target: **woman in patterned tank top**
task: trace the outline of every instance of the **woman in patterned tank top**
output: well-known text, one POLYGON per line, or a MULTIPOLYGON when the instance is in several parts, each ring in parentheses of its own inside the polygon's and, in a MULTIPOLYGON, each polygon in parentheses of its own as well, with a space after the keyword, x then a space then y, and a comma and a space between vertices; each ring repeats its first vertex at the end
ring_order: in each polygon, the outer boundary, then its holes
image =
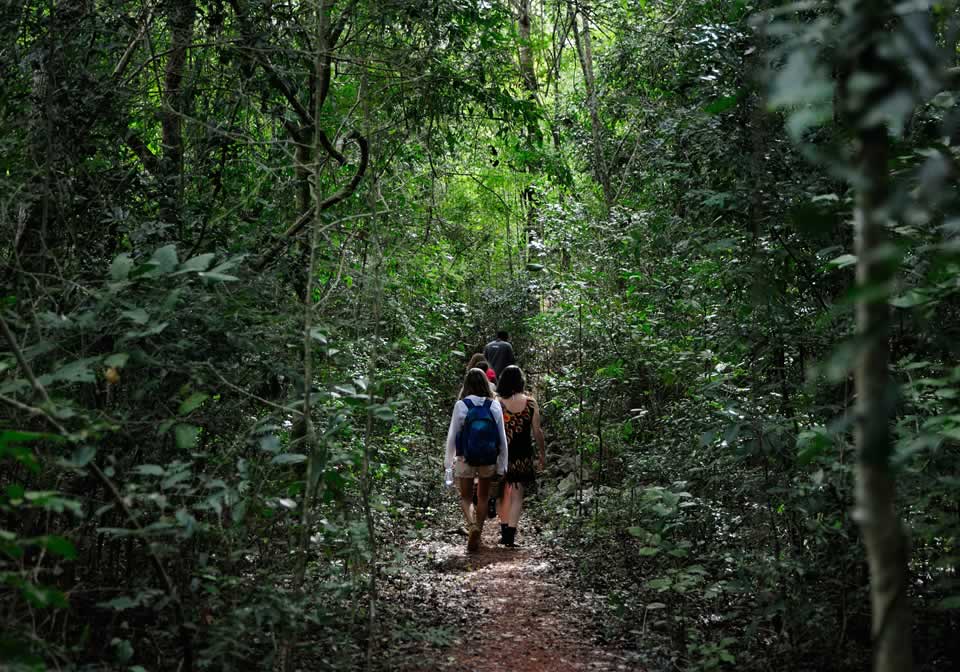
POLYGON ((498 507, 501 521, 501 544, 514 548, 517 527, 521 513, 524 493, 536 480, 537 465, 542 471, 545 461, 545 441, 542 429, 539 409, 536 400, 524 393, 525 381, 521 368, 512 365, 505 368, 500 377, 498 388, 508 443, 508 464, 502 496, 498 507), (535 464, 533 445, 535 440, 540 457, 535 464))

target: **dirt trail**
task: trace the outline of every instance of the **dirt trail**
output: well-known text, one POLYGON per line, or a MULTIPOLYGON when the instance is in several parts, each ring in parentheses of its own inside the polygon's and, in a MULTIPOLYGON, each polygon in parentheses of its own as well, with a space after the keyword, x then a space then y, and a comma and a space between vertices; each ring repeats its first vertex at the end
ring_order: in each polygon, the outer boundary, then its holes
POLYGON ((445 664, 459 670, 529 672, 573 672, 585 670, 636 670, 623 653, 607 650, 591 642, 588 616, 573 591, 562 583, 560 572, 547 546, 536 534, 523 520, 517 539, 522 548, 509 549, 496 545, 500 528, 496 521, 488 521, 483 534, 483 546, 478 553, 467 554, 465 539, 453 533, 408 551, 417 564, 427 565, 432 576, 430 594, 424 596, 430 608, 448 611, 455 604, 459 640, 444 653, 436 665, 424 665, 419 669, 437 669, 445 664))

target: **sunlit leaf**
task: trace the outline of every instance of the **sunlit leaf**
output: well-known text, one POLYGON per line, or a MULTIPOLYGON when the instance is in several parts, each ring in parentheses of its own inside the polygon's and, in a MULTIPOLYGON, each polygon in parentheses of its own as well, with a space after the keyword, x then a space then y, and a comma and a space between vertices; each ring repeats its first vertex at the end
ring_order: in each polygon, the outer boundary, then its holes
POLYGON ((210 398, 210 395, 200 392, 196 392, 192 394, 180 404, 178 411, 179 415, 184 416, 189 414, 201 406, 206 400, 210 398))

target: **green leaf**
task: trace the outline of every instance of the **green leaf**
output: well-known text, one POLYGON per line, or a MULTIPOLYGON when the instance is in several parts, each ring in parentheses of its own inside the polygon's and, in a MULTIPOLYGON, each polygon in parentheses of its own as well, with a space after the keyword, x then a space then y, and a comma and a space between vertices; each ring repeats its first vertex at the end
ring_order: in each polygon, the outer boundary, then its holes
POLYGON ((657 590, 661 592, 668 589, 672 586, 672 580, 669 578, 658 578, 647 581, 645 584, 649 588, 657 590))
POLYGON ((63 366, 55 371, 50 378, 52 381, 56 381, 74 383, 86 383, 95 382, 95 376, 91 368, 92 365, 98 362, 99 358, 96 357, 92 358, 86 358, 72 362, 63 366))
POLYGON ((260 449, 266 452, 277 454, 281 448, 279 439, 275 434, 269 433, 271 434, 266 434, 260 437, 258 441, 260 449))
POLYGON ((224 282, 229 282, 236 281, 240 279, 235 276, 226 274, 219 273, 215 271, 200 273, 199 276, 209 280, 224 282))
POLYGON ((640 527, 630 527, 626 530, 629 534, 635 537, 642 537, 647 533, 640 527))
POLYGON ((193 535, 196 530, 197 524, 196 518, 185 509, 179 509, 175 515, 176 520, 183 528, 185 536, 189 538, 193 535))
POLYGON ((956 104, 957 99, 953 93, 949 91, 942 91, 935 96, 931 101, 931 104, 939 108, 946 110, 953 108, 956 104))
POLYGON ((199 273, 200 277, 212 280, 223 281, 235 281, 239 279, 235 276, 224 273, 228 270, 234 267, 237 263, 238 259, 231 259, 217 266, 210 271, 199 273))
POLYGON ((125 317, 137 324, 144 325, 149 321, 149 314, 142 308, 137 308, 121 312, 121 316, 125 317))
POLYGON ((794 140, 800 141, 808 129, 816 127, 828 122, 833 118, 833 108, 834 86, 832 74, 812 50, 802 48, 793 50, 784 66, 777 71, 768 101, 770 107, 787 111, 787 129, 794 140))
POLYGON ((163 467, 153 464, 141 464, 133 468, 133 473, 150 476, 164 476, 166 472, 163 467))
POLYGON ((126 353, 116 353, 105 358, 104 363, 107 367, 123 368, 129 359, 129 355, 126 353))
POLYGON ((201 392, 197 392, 192 394, 185 400, 181 403, 178 412, 179 415, 184 416, 189 414, 201 406, 206 400, 210 398, 210 395, 201 392))
POLYGON ((726 111, 734 107, 738 104, 740 98, 739 95, 721 97, 708 104, 705 110, 708 114, 716 115, 726 111))
POLYGON ((284 453, 275 456, 271 460, 271 464, 282 465, 286 465, 300 463, 307 461, 307 455, 294 453, 284 453))
POLYGON ((169 323, 167 322, 161 322, 163 323, 155 324, 144 330, 139 331, 133 330, 127 332, 123 335, 129 339, 134 339, 143 338, 160 334, 162 332, 166 329, 169 323))
POLYGON ((829 265, 834 266, 838 268, 842 268, 857 264, 857 256, 850 254, 845 254, 837 257, 828 262, 829 265))
POLYGON ((111 643, 115 650, 115 658, 117 663, 126 663, 133 657, 134 651, 131 643, 125 639, 114 638, 111 643))
POLYGON ((124 253, 115 257, 111 264, 110 271, 110 278, 114 281, 121 281, 126 280, 133 265, 133 260, 128 254, 124 253))
POLYGON ((890 302, 893 306, 906 309, 927 304, 931 302, 931 298, 924 292, 912 289, 900 296, 892 299, 890 302))
POLYGON ((127 596, 119 596, 108 601, 97 603, 98 608, 99 607, 121 611, 138 606, 139 602, 133 600, 127 596))
POLYGON ((812 428, 814 429, 802 431, 799 435, 797 441, 797 459, 800 464, 804 465, 808 464, 828 450, 832 444, 832 438, 824 428, 812 428))
POLYGON ((58 435, 36 432, 13 430, 0 431, 0 450, 8 445, 48 440, 60 440, 63 438, 58 435))
POLYGON ((43 586, 39 586, 28 582, 21 582, 20 587, 24 598, 34 606, 40 608, 53 607, 64 608, 68 607, 65 595, 61 592, 55 589, 43 586))
POLYGON ((389 406, 381 405, 373 407, 372 411, 373 417, 377 419, 390 422, 395 420, 396 418, 394 411, 389 406))
POLYGON ((60 495, 60 493, 52 491, 29 491, 24 493, 24 499, 32 505, 40 507, 45 510, 57 513, 62 513, 68 510, 78 517, 82 517, 83 513, 83 509, 78 501, 66 498, 60 495))
MULTIPOLYGON (((166 477, 161 483, 161 488, 166 489, 187 480, 191 478, 192 474, 189 470, 180 470, 166 477)), ((157 526, 157 523, 153 524, 157 526)))
POLYGON ((175 245, 170 244, 160 248, 155 251, 150 260, 156 265, 156 270, 161 274, 167 274, 171 273, 177 268, 179 261, 175 245))
POLYGON ((207 253, 193 257, 181 264, 175 275, 191 272, 202 272, 207 270, 215 257, 214 253, 207 253))
POLYGON ((310 331, 310 337, 314 340, 324 345, 328 344, 328 340, 321 327, 312 327, 310 331))
POLYGON ((182 450, 192 450, 197 444, 200 432, 200 428, 194 425, 188 424, 177 424, 174 429, 175 441, 176 446, 182 450))
POLYGON ((69 460, 66 460, 62 463, 69 468, 81 468, 90 463, 96 454, 96 447, 89 444, 78 446, 69 460))
POLYGON ((71 560, 77 558, 77 552, 75 546, 68 540, 62 537, 55 535, 48 535, 40 539, 40 544, 49 551, 66 559, 71 560))

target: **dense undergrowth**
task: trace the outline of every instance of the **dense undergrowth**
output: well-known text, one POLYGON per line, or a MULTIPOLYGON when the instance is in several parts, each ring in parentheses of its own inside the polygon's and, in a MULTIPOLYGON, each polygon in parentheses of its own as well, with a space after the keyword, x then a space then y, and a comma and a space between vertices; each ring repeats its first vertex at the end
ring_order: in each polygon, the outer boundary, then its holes
POLYGON ((545 536, 577 562, 576 586, 603 601, 595 626, 607 640, 648 653, 649 668, 863 670, 871 654, 870 581, 855 488, 857 465, 871 464, 897 483, 895 503, 911 542, 906 574, 917 668, 957 668, 960 400, 960 245, 956 3, 800 3, 654 0, 568 1, 163 0, 156 2, 17 2, 0 7, 0 658, 14 670, 382 669, 453 642, 457 629, 421 606, 400 550, 455 509, 440 483, 441 443, 464 361, 498 328, 508 329, 544 411, 549 465, 533 502, 545 536), (879 345, 889 348, 890 362, 864 368, 884 381, 878 403, 857 418, 856 361, 879 345), (855 257, 855 229, 869 219, 883 243, 855 257), (856 305, 890 318, 877 333, 857 334, 856 305), (891 431, 870 453, 854 440, 858 424, 891 431), (855 282, 854 268, 887 272, 884 283, 855 282))
MULTIPOLYGON (((608 641, 647 653, 652 661, 671 657, 683 669, 860 669, 869 663, 871 635, 867 595, 868 571, 852 515, 853 451, 849 434, 851 409, 823 402, 824 390, 797 368, 785 381, 776 369, 768 387, 751 385, 747 363, 709 348, 717 328, 707 327, 692 338, 665 339, 662 334, 686 329, 668 311, 690 304, 660 300, 641 319, 655 327, 639 332, 623 326, 637 314, 607 300, 600 309, 580 287, 556 293, 551 309, 529 320, 532 337, 542 344, 535 368, 548 372, 538 383, 549 430, 553 479, 541 489, 537 510, 560 545, 578 560, 578 587, 597 593, 607 606, 597 614, 597 624, 608 641), (783 394, 795 395, 786 407, 783 394), (820 412, 810 410, 819 398, 820 412)), ((922 387, 948 387, 947 380, 919 382, 912 371, 929 366, 910 357, 898 365, 905 391, 897 461, 901 477, 901 498, 912 534, 918 670, 946 669, 958 655, 949 633, 957 626, 954 613, 941 607, 950 603, 952 541, 953 516, 940 508, 948 500, 924 492, 934 460, 952 463, 949 452, 919 457, 920 445, 941 444, 916 428, 934 428, 951 420, 937 415, 922 387)), ((708 295, 690 286, 691 301, 706 302, 708 295)), ((850 390, 842 383, 833 389, 848 396, 850 390)), ((939 479, 943 487, 952 488, 950 476, 939 479)))

